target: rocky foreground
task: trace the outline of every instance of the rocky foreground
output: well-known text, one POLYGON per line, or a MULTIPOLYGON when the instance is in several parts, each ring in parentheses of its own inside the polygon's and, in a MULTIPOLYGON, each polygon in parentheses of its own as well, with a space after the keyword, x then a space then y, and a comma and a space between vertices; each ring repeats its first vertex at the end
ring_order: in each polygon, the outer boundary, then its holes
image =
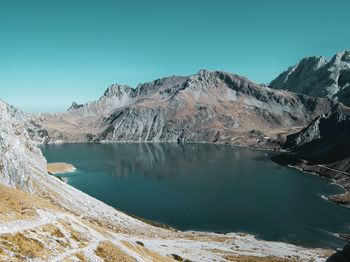
POLYGON ((116 261, 274 261, 323 261, 332 251, 317 249, 308 249, 288 244, 263 241, 256 239, 250 235, 235 233, 224 235, 220 234, 196 232, 183 232, 165 228, 160 228, 131 217, 79 191, 47 173, 45 159, 32 140, 21 119, 17 119, 18 110, 0 101, 0 241, 0 260, 5 261, 116 261))

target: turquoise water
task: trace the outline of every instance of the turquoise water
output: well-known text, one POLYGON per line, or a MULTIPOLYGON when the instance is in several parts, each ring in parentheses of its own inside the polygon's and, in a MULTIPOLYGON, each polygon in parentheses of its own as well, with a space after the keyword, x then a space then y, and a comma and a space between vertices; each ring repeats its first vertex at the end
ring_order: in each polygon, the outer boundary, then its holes
POLYGON ((153 221, 163 223, 182 230, 198 230, 220 232, 242 232, 251 233, 265 240, 283 241, 311 247, 342 247, 345 242, 333 236, 333 233, 349 232, 350 222, 350 210, 336 205, 323 199, 322 195, 341 193, 341 188, 330 184, 328 180, 274 163, 269 157, 274 153, 243 148, 203 144, 124 144, 77 144, 49 145, 41 148, 48 162, 68 162, 77 167, 77 172, 63 175, 68 179, 69 184, 118 209, 153 221))

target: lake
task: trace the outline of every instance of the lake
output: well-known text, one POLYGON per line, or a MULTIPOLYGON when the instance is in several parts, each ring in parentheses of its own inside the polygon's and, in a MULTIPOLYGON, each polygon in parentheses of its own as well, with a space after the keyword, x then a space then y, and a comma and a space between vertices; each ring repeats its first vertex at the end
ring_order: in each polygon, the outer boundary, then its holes
POLYGON ((138 143, 119 143, 115 144, 70 144, 41 146, 42 152, 49 162, 69 162, 77 168, 77 172, 60 175, 67 178, 69 184, 106 203, 122 211, 153 221, 166 224, 181 230, 195 230, 219 232, 240 232, 251 233, 261 239, 286 242, 311 247, 341 247, 346 243, 332 234, 349 232, 350 220, 350 209, 338 206, 322 198, 321 196, 343 192, 340 188, 317 176, 279 165, 270 160, 270 156, 276 153, 245 148, 206 144, 138 143))

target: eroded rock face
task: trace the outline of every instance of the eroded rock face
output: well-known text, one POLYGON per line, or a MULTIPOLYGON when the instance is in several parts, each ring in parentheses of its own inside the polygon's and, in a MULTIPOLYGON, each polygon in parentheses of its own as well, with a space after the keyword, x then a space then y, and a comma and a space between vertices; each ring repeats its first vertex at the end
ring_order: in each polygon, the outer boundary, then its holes
POLYGON ((330 113, 321 115, 315 119, 307 126, 298 133, 288 136, 284 147, 289 148, 298 153, 302 157, 320 163, 331 163, 349 158, 350 154, 349 150, 347 150, 350 145, 350 109, 342 106, 338 106, 333 108, 330 113))
MULTIPOLYGON (((333 108, 331 112, 323 115, 315 119, 305 128, 295 134, 288 136, 286 141, 282 146, 293 152, 299 160, 292 159, 289 163, 304 170, 314 172, 334 180, 337 183, 342 186, 348 191, 350 191, 350 153, 348 149, 350 145, 350 109, 342 106, 338 106, 333 108)), ((330 196, 330 200, 343 205, 350 205, 349 193, 334 196, 330 196)))
POLYGON ((93 116, 106 114, 118 107, 121 107, 129 104, 133 101, 132 96, 134 90, 130 87, 126 85, 116 85, 116 84, 107 88, 103 95, 99 100, 91 102, 84 104, 78 104, 75 102, 72 103, 71 107, 68 108, 68 112, 72 114, 77 114, 81 116, 93 116))
POLYGON ((329 99, 312 98, 299 94, 273 90, 265 86, 256 84, 243 77, 225 72, 201 70, 197 74, 185 77, 177 76, 168 77, 140 85, 135 89, 125 86, 115 85, 107 89, 103 96, 97 101, 81 105, 73 104, 67 113, 44 119, 40 122, 49 132, 49 136, 65 142, 69 142, 73 139, 65 134, 67 129, 76 131, 80 129, 80 140, 100 142, 135 141, 154 142, 162 141, 167 142, 213 142, 266 147, 276 147, 287 133, 299 128, 303 127, 316 117, 330 110, 337 103, 329 99))
POLYGON ((35 144, 43 144, 48 143, 50 139, 48 136, 48 132, 40 125, 36 115, 24 112, 15 107, 12 106, 5 103, 0 100, 0 102, 6 106, 11 113, 12 117, 22 125, 26 130, 30 138, 34 143, 35 144))
POLYGON ((46 173, 46 161, 39 150, 32 141, 27 131, 23 128, 23 124, 28 125, 26 115, 15 108, 8 105, 0 100, 0 182, 6 185, 15 187, 28 192, 33 192, 34 190, 32 176, 35 173, 46 173))
POLYGON ((339 52, 329 61, 323 57, 308 57, 303 59, 297 64, 289 68, 284 72, 279 75, 276 79, 271 82, 269 86, 272 88, 310 95, 311 96, 332 98, 341 102, 350 107, 350 50, 347 51, 339 52))

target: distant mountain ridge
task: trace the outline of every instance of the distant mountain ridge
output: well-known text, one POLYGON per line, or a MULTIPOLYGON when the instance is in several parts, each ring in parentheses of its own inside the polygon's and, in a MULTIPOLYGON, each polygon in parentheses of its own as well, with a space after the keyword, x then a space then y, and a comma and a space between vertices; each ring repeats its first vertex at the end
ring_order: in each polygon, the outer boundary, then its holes
POLYGON ((110 112, 116 109, 121 107, 126 106, 139 100, 149 97, 153 95, 161 89, 163 89, 165 93, 169 92, 171 88, 175 88, 181 84, 185 81, 186 77, 180 76, 169 76, 149 82, 144 83, 139 85, 135 88, 125 85, 114 84, 108 87, 105 91, 103 95, 96 101, 89 102, 85 104, 78 104, 74 101, 68 109, 68 112, 72 113, 96 115, 102 115, 110 112))
POLYGON ((107 88, 103 95, 99 100, 91 102, 84 104, 78 104, 74 101, 68 109, 69 112, 74 113, 78 113, 86 115, 101 115, 107 113, 117 107, 123 106, 127 105, 133 101, 131 95, 135 91, 130 86, 124 85, 120 85, 114 84, 107 88))
POLYGON ((324 57, 321 56, 317 57, 308 57, 303 59, 297 64, 289 68, 270 83, 269 87, 282 90, 287 90, 292 92, 305 94, 310 96, 331 98, 341 102, 350 107, 350 50, 346 50, 338 53, 335 55, 329 61, 324 57))
POLYGON ((47 129, 52 141, 71 142, 75 141, 116 142, 120 141, 143 142, 212 142, 264 147, 277 146, 281 138, 295 129, 299 130, 315 118, 331 109, 337 102, 330 99, 308 97, 304 95, 271 89, 266 86, 257 84, 244 77, 225 72, 201 70, 197 73, 189 76, 170 76, 140 85, 134 89, 128 86, 112 85, 104 93, 99 100, 80 105, 73 103, 66 113, 53 115, 41 116, 39 123, 47 129))

